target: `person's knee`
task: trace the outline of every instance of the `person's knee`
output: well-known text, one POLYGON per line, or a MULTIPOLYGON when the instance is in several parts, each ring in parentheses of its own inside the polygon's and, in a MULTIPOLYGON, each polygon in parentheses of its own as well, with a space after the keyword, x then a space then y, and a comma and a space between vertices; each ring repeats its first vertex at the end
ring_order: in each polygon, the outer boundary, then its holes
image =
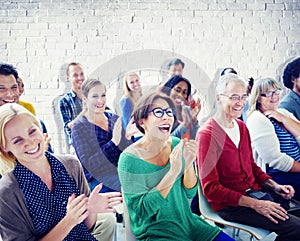
POLYGON ((115 214, 111 213, 103 213, 99 214, 98 213, 97 219, 93 233, 94 237, 99 241, 104 241, 113 240, 116 224, 116 219, 115 214))

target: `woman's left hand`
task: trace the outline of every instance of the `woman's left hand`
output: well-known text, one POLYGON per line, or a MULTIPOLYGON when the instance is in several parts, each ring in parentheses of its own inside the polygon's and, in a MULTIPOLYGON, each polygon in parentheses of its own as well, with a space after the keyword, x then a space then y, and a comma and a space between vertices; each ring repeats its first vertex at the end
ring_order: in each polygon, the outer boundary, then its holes
POLYGON ((113 207, 121 203, 123 199, 121 192, 117 192, 99 193, 102 187, 102 183, 98 184, 100 185, 97 185, 90 195, 89 197, 88 204, 88 209, 89 213, 98 213, 115 212, 115 210, 113 207))
POLYGON ((119 116, 114 125, 114 126, 112 134, 112 138, 111 141, 117 146, 118 146, 121 140, 122 136, 122 121, 120 117, 119 116))
POLYGON ((282 197, 286 199, 290 199, 294 196, 295 192, 294 188, 290 185, 276 185, 276 188, 275 186, 274 190, 277 194, 282 196, 282 197))
POLYGON ((264 112, 264 115, 269 118, 273 118, 279 122, 284 123, 284 118, 288 118, 286 116, 276 110, 268 110, 264 112))
POLYGON ((200 98, 197 98, 196 105, 195 107, 190 109, 190 113, 193 121, 194 124, 194 122, 197 123, 197 121, 198 115, 201 110, 201 102, 200 98))
POLYGON ((132 116, 126 128, 126 131, 125 136, 127 140, 130 140, 132 136, 133 136, 138 133, 139 133, 139 131, 136 126, 136 122, 135 124, 134 119, 132 116))
POLYGON ((183 142, 183 155, 185 162, 185 170, 189 169, 193 164, 193 163, 196 159, 197 151, 197 142, 194 140, 190 140, 184 139, 183 142))

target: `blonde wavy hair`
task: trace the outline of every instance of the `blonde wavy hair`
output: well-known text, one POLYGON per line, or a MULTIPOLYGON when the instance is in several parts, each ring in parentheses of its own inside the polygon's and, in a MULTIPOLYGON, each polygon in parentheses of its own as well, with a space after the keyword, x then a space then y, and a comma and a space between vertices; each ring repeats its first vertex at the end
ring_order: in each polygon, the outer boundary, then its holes
MULTIPOLYGON (((133 108, 131 109, 134 109, 135 103, 134 99, 133 101, 133 96, 132 92, 129 87, 127 83, 127 81, 128 77, 135 76, 139 79, 140 82, 140 77, 137 73, 133 72, 128 72, 130 73, 126 73, 124 77, 123 84, 123 94, 128 96, 132 105, 133 108)), ((142 96, 142 90, 140 90, 140 96, 142 96)))
POLYGON ((263 78, 256 81, 255 82, 252 88, 250 97, 249 102, 249 109, 247 113, 247 117, 248 116, 252 113, 257 110, 260 110, 261 107, 259 101, 261 97, 261 94, 263 94, 267 92, 270 88, 281 89, 280 85, 272 78, 268 78, 270 77, 266 78, 263 78))
POLYGON ((39 121, 33 114, 26 109, 20 105, 15 103, 7 103, 9 104, 5 104, 0 107, 0 134, 1 132, 0 141, 0 171, 1 175, 4 175, 9 172, 14 170, 16 163, 16 158, 13 154, 13 153, 5 151, 6 144, 5 133, 4 135, 6 125, 7 123, 17 116, 22 114, 25 115, 29 116, 35 125, 42 131, 42 128, 39 121))

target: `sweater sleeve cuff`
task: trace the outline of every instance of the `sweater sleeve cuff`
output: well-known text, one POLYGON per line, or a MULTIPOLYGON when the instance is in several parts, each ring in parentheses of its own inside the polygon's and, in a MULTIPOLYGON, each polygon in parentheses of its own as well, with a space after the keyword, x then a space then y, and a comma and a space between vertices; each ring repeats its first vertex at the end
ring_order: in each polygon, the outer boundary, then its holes
POLYGON ((144 201, 145 208, 146 208, 154 213, 155 212, 163 206, 167 201, 156 188, 153 188, 146 196, 145 194, 144 201))
POLYGON ((197 182, 194 187, 190 188, 190 189, 185 187, 183 184, 183 187, 184 189, 188 198, 190 199, 194 197, 196 195, 199 183, 199 179, 198 178, 197 182))

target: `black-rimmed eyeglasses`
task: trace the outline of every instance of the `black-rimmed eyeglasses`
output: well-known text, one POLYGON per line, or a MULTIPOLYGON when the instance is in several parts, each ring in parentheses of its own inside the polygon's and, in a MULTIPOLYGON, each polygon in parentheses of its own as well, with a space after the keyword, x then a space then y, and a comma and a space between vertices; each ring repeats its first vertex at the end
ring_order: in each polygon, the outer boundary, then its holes
POLYGON ((240 95, 233 95, 229 96, 224 94, 219 94, 226 97, 227 97, 231 100, 236 102, 241 101, 247 101, 249 97, 248 95, 238 96, 240 95))
POLYGON ((264 94, 260 94, 260 96, 267 97, 267 98, 272 97, 275 95, 279 95, 281 93, 281 89, 278 89, 274 91, 269 91, 264 94))
POLYGON ((156 108, 155 108, 149 111, 150 112, 152 112, 154 116, 158 118, 162 118, 165 112, 169 117, 173 117, 174 115, 174 110, 173 112, 172 108, 169 108, 163 109, 159 107, 158 107, 156 108))

